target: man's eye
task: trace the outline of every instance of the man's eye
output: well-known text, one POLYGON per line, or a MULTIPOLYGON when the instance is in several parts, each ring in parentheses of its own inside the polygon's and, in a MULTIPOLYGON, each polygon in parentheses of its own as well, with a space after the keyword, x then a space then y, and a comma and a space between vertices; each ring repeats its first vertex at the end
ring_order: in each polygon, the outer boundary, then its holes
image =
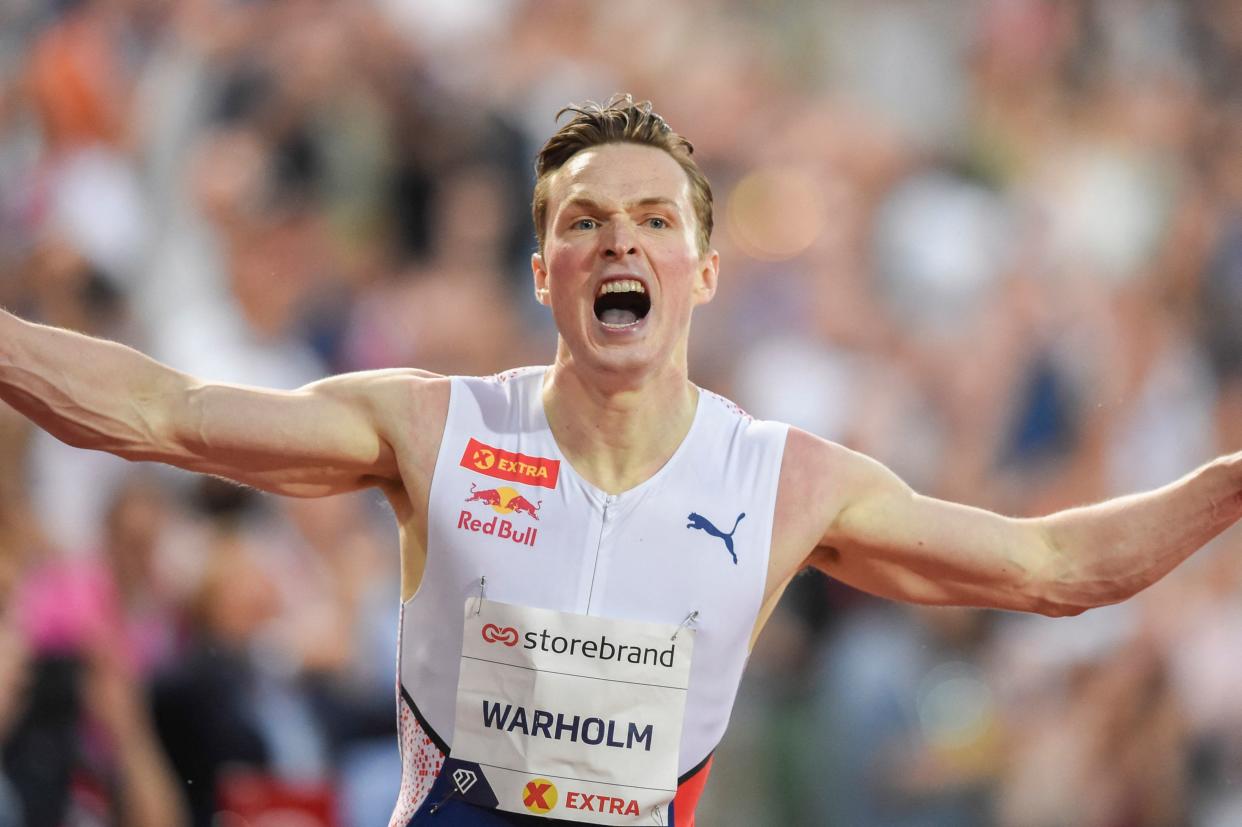
POLYGON ((586 230, 595 228, 598 224, 593 218, 580 218, 573 222, 571 226, 574 229, 586 230))
POLYGON ((652 217, 647 220, 648 225, 655 229, 663 229, 667 227, 668 223, 664 218, 658 217, 652 217))

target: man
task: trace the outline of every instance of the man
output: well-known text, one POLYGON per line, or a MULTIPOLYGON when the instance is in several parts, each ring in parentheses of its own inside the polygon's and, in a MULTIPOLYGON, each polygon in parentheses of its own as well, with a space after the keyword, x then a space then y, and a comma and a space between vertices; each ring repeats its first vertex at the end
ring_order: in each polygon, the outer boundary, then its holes
POLYGON ((478 379, 396 370, 333 377, 288 393, 199 382, 122 346, 0 316, 0 396, 66 443, 222 476, 281 495, 320 496, 372 486, 384 491, 398 518, 402 549, 401 734, 405 773, 393 824, 509 824, 551 818, 593 823, 689 824, 732 704, 747 652, 790 579, 808 564, 875 595, 924 604, 969 605, 1068 615, 1126 598, 1154 582, 1242 514, 1242 455, 1226 456, 1157 491, 1034 519, 1015 519, 918 495, 875 461, 796 429, 756 421, 688 381, 686 353, 691 314, 717 289, 718 256, 710 247, 711 194, 684 141, 650 107, 625 97, 580 107, 540 152, 533 210, 539 249, 531 258, 536 298, 553 312, 559 335, 555 364, 478 379))

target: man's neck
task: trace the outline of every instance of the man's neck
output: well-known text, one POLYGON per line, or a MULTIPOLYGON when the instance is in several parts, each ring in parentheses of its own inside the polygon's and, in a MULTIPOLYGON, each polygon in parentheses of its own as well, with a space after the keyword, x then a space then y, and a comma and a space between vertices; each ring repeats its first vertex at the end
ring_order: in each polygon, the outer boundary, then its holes
POLYGON ((559 360, 549 371, 543 390, 544 409, 554 438, 568 461, 585 480, 607 493, 621 493, 649 479, 671 458, 690 430, 697 404, 697 389, 689 382, 684 366, 671 365, 661 372, 644 377, 641 382, 618 385, 590 375, 572 362, 559 360))

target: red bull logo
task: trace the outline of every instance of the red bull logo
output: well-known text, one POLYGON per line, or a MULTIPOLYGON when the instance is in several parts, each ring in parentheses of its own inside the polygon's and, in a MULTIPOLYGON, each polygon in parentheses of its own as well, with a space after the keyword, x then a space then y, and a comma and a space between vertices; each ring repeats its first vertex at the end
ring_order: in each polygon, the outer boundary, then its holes
MULTIPOLYGON (((466 503, 480 503, 490 508, 498 515, 521 514, 538 522, 538 512, 542 505, 542 499, 534 503, 514 489, 506 486, 481 490, 472 482, 466 503)), ((489 520, 477 518, 470 510, 462 509, 456 528, 508 540, 517 544, 533 547, 539 530, 533 525, 522 527, 501 516, 494 516, 489 520)))
POLYGON ((530 456, 497 448, 470 438, 460 461, 461 467, 482 474, 510 482, 555 489, 559 475, 559 460, 530 456))
POLYGON ((471 495, 466 499, 467 503, 480 502, 491 507, 498 514, 523 513, 538 521, 537 511, 541 508, 542 500, 534 504, 514 489, 507 487, 479 490, 473 482, 471 488, 471 495))

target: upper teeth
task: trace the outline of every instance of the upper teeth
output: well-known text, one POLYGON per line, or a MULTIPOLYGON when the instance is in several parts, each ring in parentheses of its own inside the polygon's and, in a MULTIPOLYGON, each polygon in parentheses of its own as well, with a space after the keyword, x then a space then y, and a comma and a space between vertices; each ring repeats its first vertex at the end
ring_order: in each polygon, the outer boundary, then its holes
POLYGON ((607 293, 630 292, 646 293, 642 283, 635 279, 619 279, 602 283, 598 289, 597 296, 601 296, 607 293))

